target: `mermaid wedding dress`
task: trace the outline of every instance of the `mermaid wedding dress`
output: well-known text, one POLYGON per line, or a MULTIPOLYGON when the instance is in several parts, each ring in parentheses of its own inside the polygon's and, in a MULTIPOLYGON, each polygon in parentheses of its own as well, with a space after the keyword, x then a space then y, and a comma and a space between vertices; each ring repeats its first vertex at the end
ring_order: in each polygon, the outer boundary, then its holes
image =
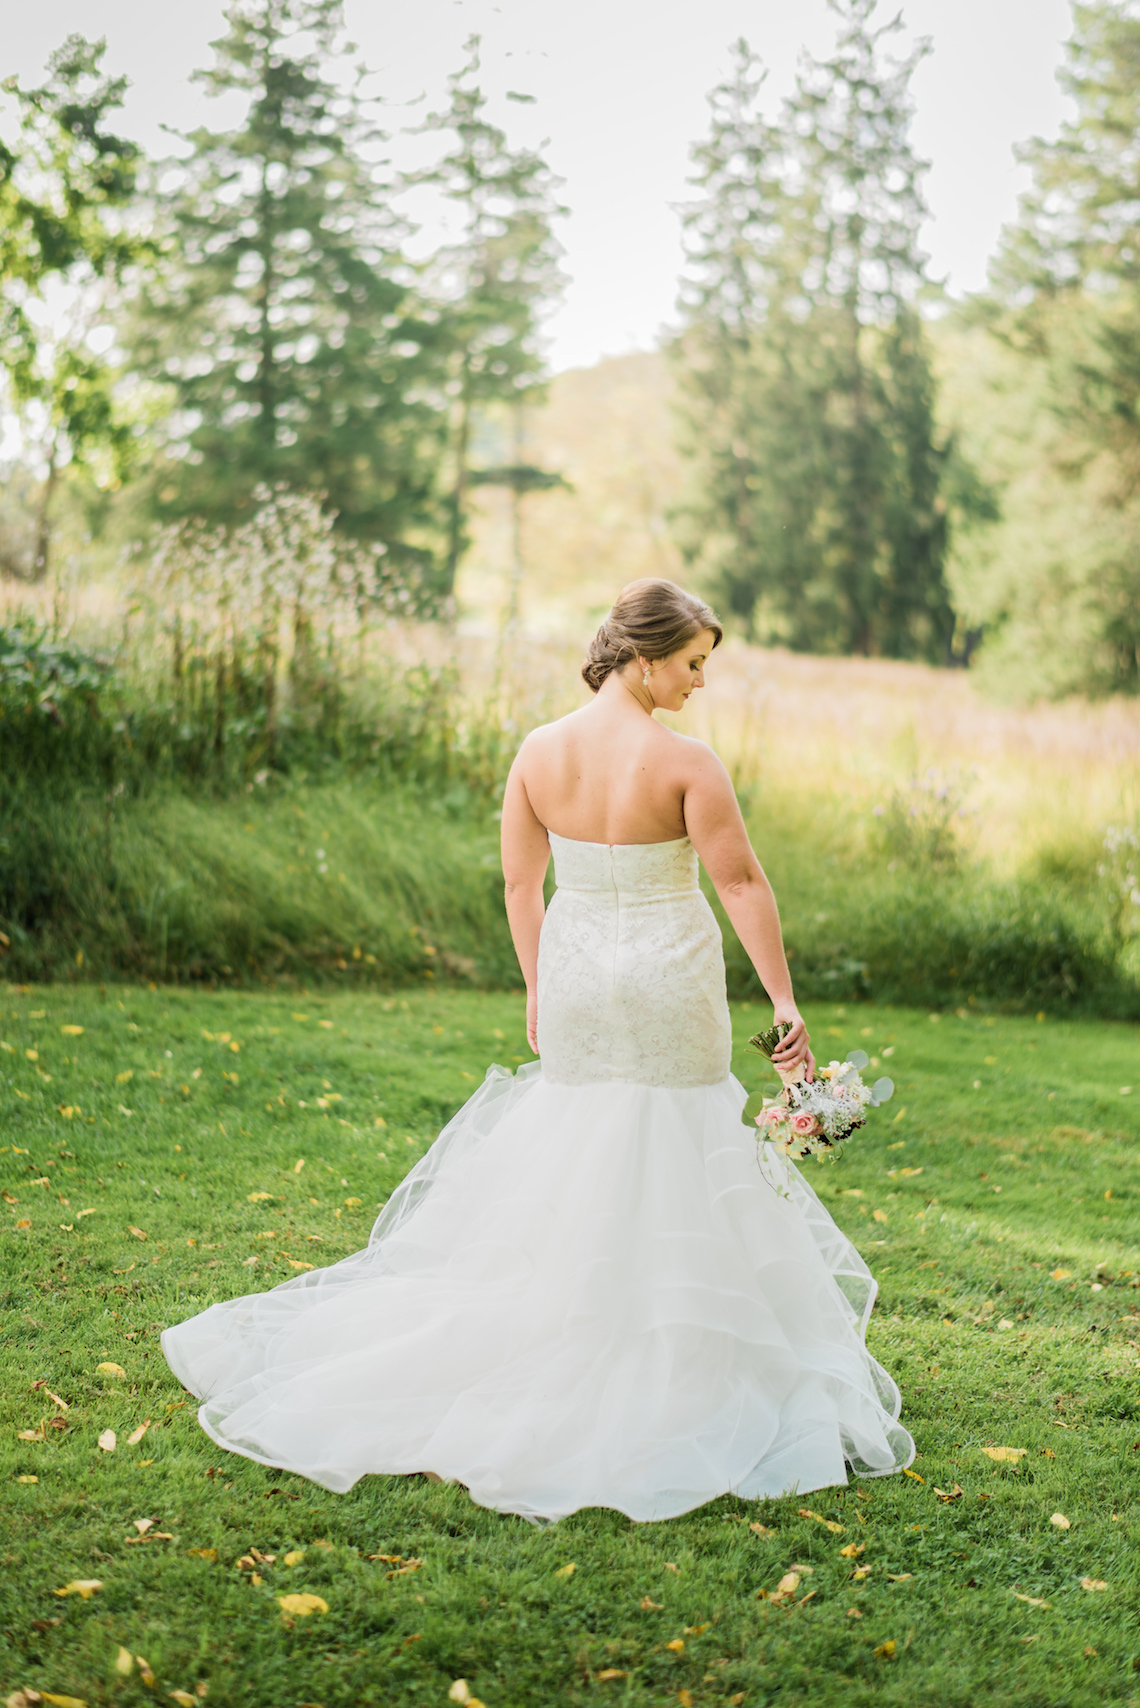
POLYGON ((219 1304, 165 1332, 162 1345, 173 1371, 202 1402, 198 1418, 218 1445, 342 1492, 367 1473, 433 1472, 464 1484, 481 1505, 547 1521, 587 1506, 614 1507, 637 1521, 674 1517, 728 1491, 745 1498, 811 1490, 902 1469, 914 1455, 894 1383, 863 1345, 876 1287, 869 1270, 794 1166, 770 1156, 740 1119, 746 1093, 730 1072, 730 1036, 720 932, 697 883, 697 858, 689 841, 610 846, 551 837, 558 887, 542 928, 538 970, 540 1060, 512 1074, 496 1066, 389 1200, 364 1251, 262 1293, 219 1304))

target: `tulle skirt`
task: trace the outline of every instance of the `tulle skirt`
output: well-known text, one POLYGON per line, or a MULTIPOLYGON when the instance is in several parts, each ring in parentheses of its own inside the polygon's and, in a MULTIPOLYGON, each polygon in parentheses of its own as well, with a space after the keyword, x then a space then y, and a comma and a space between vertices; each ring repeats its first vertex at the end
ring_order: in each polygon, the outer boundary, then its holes
POLYGON ((910 1463, 915 1446, 898 1420, 898 1388, 863 1345, 876 1287, 868 1269, 796 1168, 769 1154, 740 1120, 746 1093, 734 1078, 685 1090, 614 1083, 570 1087, 546 1082, 537 1062, 512 1075, 496 1067, 389 1201, 365 1250, 264 1293, 219 1304, 165 1332, 162 1345, 172 1369, 201 1401, 200 1423, 220 1446, 343 1492, 365 1474, 430 1472, 465 1485, 482 1506, 549 1521, 588 1505, 616 1508, 636 1521, 672 1518, 728 1491, 749 1499, 846 1483, 848 1464, 861 1476, 889 1474, 910 1463))

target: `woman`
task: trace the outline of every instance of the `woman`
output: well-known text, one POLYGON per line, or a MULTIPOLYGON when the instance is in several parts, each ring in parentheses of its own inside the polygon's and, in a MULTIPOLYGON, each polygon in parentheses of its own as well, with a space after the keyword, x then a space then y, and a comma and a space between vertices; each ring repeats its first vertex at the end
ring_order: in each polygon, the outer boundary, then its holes
POLYGON ((592 643, 583 673, 594 702, 526 738, 507 781, 502 830, 508 918, 527 987, 527 1035, 542 1059, 512 1076, 496 1067, 389 1201, 364 1252, 261 1294, 217 1305, 162 1336, 172 1369, 202 1401, 200 1422, 220 1445, 342 1491, 367 1472, 428 1472, 463 1483, 481 1505, 549 1520, 586 1506, 611 1506, 640 1521, 675 1516, 728 1491, 747 1498, 808 1490, 904 1468, 915 1448, 898 1419, 899 1392, 862 1343, 876 1287, 867 1268, 792 1166, 757 1165, 757 1141, 740 1120, 746 1092, 730 1074, 730 1035, 720 934, 696 881, 699 855, 788 1033, 774 1057, 778 1065, 814 1071, 806 1027, 795 1005, 773 894, 750 847, 728 776, 709 748, 657 725, 654 711, 683 709, 723 632, 711 610, 669 581, 647 579, 627 586, 592 643), (543 882, 552 849, 558 890, 544 914, 543 882))

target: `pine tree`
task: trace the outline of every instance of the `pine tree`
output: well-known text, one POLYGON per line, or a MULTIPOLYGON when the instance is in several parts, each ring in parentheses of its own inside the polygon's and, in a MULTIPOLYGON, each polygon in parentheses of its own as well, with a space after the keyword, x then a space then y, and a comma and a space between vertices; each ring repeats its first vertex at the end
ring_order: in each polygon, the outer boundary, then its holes
MULTIPOLYGON (((486 98, 479 86, 479 37, 467 42, 467 63, 450 81, 450 106, 428 120, 425 129, 453 136, 454 146, 433 168, 418 175, 418 182, 436 185, 460 210, 463 226, 460 239, 437 256, 434 270, 449 361, 452 406, 447 537, 443 592, 450 596, 468 539, 472 432, 478 413, 499 404, 515 408, 540 394, 544 368, 540 337, 542 311, 561 288, 560 248, 553 234, 553 221, 564 212, 556 200, 557 183, 538 150, 510 148, 505 133, 485 118, 486 98)), ((483 471, 483 485, 492 480, 512 488, 517 505, 523 492, 558 483, 556 478, 522 463, 499 471, 483 471)))
POLYGON ((342 530, 429 574, 439 546, 435 479, 443 421, 439 318, 425 308, 400 249, 402 235, 377 151, 382 142, 342 38, 341 0, 237 0, 210 70, 195 74, 211 95, 243 94, 249 104, 243 122, 233 131, 195 130, 167 197, 169 239, 163 261, 140 306, 135 349, 139 368, 173 394, 172 439, 153 479, 157 511, 165 518, 193 515, 228 525, 248 517, 256 489, 279 486, 320 494, 342 530))
POLYGON ((1060 81, 1077 109, 1055 142, 1032 141, 1020 152, 1034 172, 1034 184, 1004 242, 992 272, 991 328, 1044 367, 1057 423, 1051 474, 1067 491, 1068 501, 1087 513, 1079 562, 1055 566, 1047 587, 1011 590, 1004 614, 1006 625, 1022 629, 1037 616, 1017 610, 1018 602, 1054 609, 1055 632, 1030 644, 1064 646, 1071 666, 1060 687, 1140 692, 1140 287, 1140 15, 1133 0, 1098 0, 1073 6, 1074 27, 1060 81))
POLYGON ((889 58, 883 43, 899 23, 873 27, 876 0, 832 0, 842 22, 834 54, 823 63, 807 63, 776 127, 762 117, 757 63, 745 44, 737 44, 733 79, 714 93, 711 138, 694 153, 703 199, 687 213, 690 273, 683 299, 688 328, 680 343, 701 492, 690 516, 691 554, 711 567, 731 606, 751 627, 804 649, 949 659, 955 624, 943 573, 948 531, 940 484, 949 447, 939 442, 934 420, 934 384, 917 302, 926 279, 919 241, 922 166, 911 150, 909 82, 926 45, 900 60, 889 58))

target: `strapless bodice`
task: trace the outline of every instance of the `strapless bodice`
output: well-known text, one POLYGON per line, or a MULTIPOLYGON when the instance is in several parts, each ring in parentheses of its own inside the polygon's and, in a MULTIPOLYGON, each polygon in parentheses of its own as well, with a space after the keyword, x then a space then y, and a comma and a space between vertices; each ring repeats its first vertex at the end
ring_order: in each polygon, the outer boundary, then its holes
POLYGON ((610 845, 573 840, 549 833, 558 887, 543 924, 538 957, 538 1039, 546 1081, 568 1085, 616 1081, 681 1088, 720 1083, 728 1076, 731 1045, 720 931, 698 883, 697 854, 687 837, 666 842, 610 845))
POLYGON ((638 896, 642 899, 688 891, 698 890, 698 857, 688 837, 657 843, 611 845, 574 840, 549 832, 557 885, 561 891, 638 896))

